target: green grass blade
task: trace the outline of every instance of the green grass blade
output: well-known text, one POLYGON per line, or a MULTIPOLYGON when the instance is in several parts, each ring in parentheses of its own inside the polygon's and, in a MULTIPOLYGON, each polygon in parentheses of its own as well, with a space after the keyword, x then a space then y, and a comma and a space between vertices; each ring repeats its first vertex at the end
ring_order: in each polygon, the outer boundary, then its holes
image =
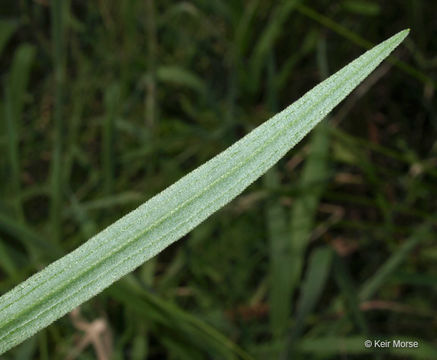
POLYGON ((398 267, 415 248, 422 241, 428 240, 431 235, 430 223, 425 223, 417 229, 405 243, 394 253, 391 256, 372 277, 365 282, 359 293, 359 297, 362 301, 370 299, 386 281, 398 267))
MULTIPOLYGON (((290 285, 290 273, 289 269, 290 265, 290 247, 287 217, 286 211, 278 198, 274 197, 268 201, 266 215, 267 228, 270 247, 270 298, 269 302, 271 307, 270 316, 272 331, 275 336, 281 336, 284 332, 289 319, 290 311, 290 285)), ((264 182, 267 188, 277 188, 280 184, 278 171, 273 167, 264 177, 264 182)))
POLYGON ((199 77, 195 74, 184 68, 176 66, 161 66, 157 69, 157 73, 156 75, 158 80, 164 83, 169 83, 190 88, 196 91, 200 94, 204 94, 206 91, 206 87, 204 81, 199 77))
POLYGON ((105 103, 106 113, 103 122, 103 129, 102 159, 104 179, 104 186, 105 194, 111 194, 113 191, 115 168, 114 160, 115 156, 115 123, 120 101, 120 88, 118 84, 111 84, 105 92, 105 103))
POLYGON ((147 17, 146 20, 146 31, 148 50, 147 56, 148 70, 146 77, 146 91, 147 93, 145 101, 145 113, 146 125, 150 128, 154 128, 158 113, 157 108, 157 97, 156 74, 157 52, 157 30, 155 22, 155 0, 146 0, 147 17))
POLYGON ((61 235, 61 217, 62 195, 63 157, 64 129, 64 115, 63 110, 65 83, 65 55, 66 53, 64 44, 65 30, 65 25, 67 14, 68 2, 60 1, 55 1, 51 7, 52 25, 54 78, 55 85, 54 104, 54 113, 53 115, 55 127, 54 131, 53 152, 51 167, 51 206, 50 211, 52 239, 54 244, 59 244, 61 235))
POLYGON ((262 67, 265 62, 265 60, 271 52, 275 42, 281 33, 281 29, 288 17, 296 7, 300 0, 293 0, 285 2, 280 2, 272 13, 271 17, 254 49, 249 65, 250 69, 250 77, 252 89, 258 88, 262 67))
POLYGON ((0 55, 2 54, 3 50, 6 45, 8 41, 16 30, 18 29, 18 24, 14 22, 2 20, 0 20, 0 55))
POLYGON ((344 1, 342 5, 344 9, 352 13, 353 13, 366 16, 376 16, 381 12, 381 8, 379 4, 375 2, 358 0, 346 0, 348 1, 344 1))
POLYGON ((251 0, 245 7, 244 13, 241 16, 235 31, 234 47, 234 51, 237 57, 242 56, 246 51, 249 46, 251 38, 251 26, 253 26, 254 19, 257 11, 260 4, 261 0, 251 0))
POLYGON ((53 246, 46 242, 44 238, 38 235, 30 228, 25 224, 17 220, 2 213, 0 213, 0 230, 4 232, 13 238, 21 242, 32 258, 37 259, 43 258, 51 260, 61 255, 62 251, 59 247, 53 246))
POLYGON ((361 311, 359 307, 359 301, 357 291, 352 279, 349 271, 347 266, 344 261, 340 256, 336 255, 334 261, 334 276, 337 283, 339 287, 347 309, 348 313, 355 324, 364 335, 368 332, 368 326, 364 315, 361 311))
POLYGON ((24 220, 21 204, 21 200, 19 196, 21 188, 20 181, 20 173, 19 136, 21 125, 23 123, 22 114, 25 101, 25 97, 31 69, 33 61, 35 50, 31 45, 25 44, 19 47, 14 55, 11 72, 5 83, 5 105, 4 103, 8 146, 8 154, 11 171, 10 181, 14 192, 15 202, 15 208, 18 216, 24 220))
POLYGON ((48 325, 72 309, 95 295, 146 261, 183 236, 239 194, 272 166, 296 144, 340 102, 378 65, 397 47, 408 34, 408 30, 404 30, 367 52, 315 87, 293 104, 251 132, 226 150, 175 183, 95 236, 78 248, 33 276, 0 298, 0 354, 48 325))
POLYGON ((158 328, 162 334, 167 332, 171 334, 177 329, 176 334, 184 336, 180 341, 188 347, 192 346, 214 354, 213 358, 226 359, 236 358, 231 355, 237 355, 241 359, 251 359, 250 355, 240 348, 229 339, 211 326, 179 308, 174 304, 163 299, 141 288, 134 280, 129 278, 118 283, 106 291, 127 307, 133 309, 139 316, 143 316, 149 326, 158 328))
POLYGON ((13 106, 13 110, 16 121, 21 120, 22 113, 25 100, 26 91, 29 81, 30 74, 35 54, 35 48, 28 44, 22 44, 17 50, 14 56, 9 80, 13 106))
POLYGON ((17 267, 14 262, 9 253, 6 245, 4 244, 2 239, 0 237, 0 268, 4 270, 10 277, 14 277, 17 271, 17 267))
POLYGON ((330 273, 331 265, 333 254, 331 249, 327 247, 320 248, 316 248, 311 255, 309 261, 308 269, 306 273, 298 303, 294 326, 290 333, 283 358, 289 358, 288 352, 290 348, 302 333, 307 316, 311 313, 320 297, 330 273))
MULTIPOLYGON (((360 46, 367 49, 372 47, 372 43, 362 37, 358 34, 339 24, 328 17, 317 12, 313 9, 301 4, 295 8, 296 10, 338 34, 343 37, 360 46)), ((421 71, 398 59, 394 58, 388 60, 393 61, 394 65, 402 71, 426 85, 430 85, 437 86, 437 82, 421 71)))

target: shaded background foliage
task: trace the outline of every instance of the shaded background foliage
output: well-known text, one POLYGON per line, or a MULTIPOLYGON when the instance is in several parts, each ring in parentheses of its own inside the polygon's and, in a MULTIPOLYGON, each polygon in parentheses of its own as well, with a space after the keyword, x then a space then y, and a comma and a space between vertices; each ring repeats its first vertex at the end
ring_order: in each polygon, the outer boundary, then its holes
POLYGON ((409 26, 412 32, 391 62, 386 62, 321 125, 272 170, 237 199, 176 244, 71 314, 3 356, 7 359, 120 358, 134 359, 329 358, 432 358, 437 355, 435 213, 437 201, 437 126, 435 92, 437 66, 436 3, 429 1, 306 1, 142 0, 70 1, 24 0, 0 4, 0 55, 2 94, 0 100, 0 192, 0 289, 3 293, 79 244, 228 146, 370 46, 409 26), (395 338, 419 341, 419 349, 374 351, 363 346, 366 338, 395 338))

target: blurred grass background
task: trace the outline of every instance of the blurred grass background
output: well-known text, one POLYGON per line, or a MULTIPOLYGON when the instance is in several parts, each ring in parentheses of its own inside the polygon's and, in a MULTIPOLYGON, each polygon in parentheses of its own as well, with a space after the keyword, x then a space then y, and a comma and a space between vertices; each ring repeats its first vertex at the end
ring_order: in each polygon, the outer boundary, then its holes
POLYGON ((366 1, 360 0, 271 1, 251 0, 125 0, 76 1, 20 0, 0 3, 0 130, 0 294, 8 290, 87 239, 222 150, 370 47, 406 27, 412 32, 390 62, 386 62, 297 147, 246 192, 177 243, 115 285, 2 357, 6 359, 340 359, 437 358, 437 264, 436 221, 437 195, 437 115, 435 91, 437 80, 437 2, 421 0, 366 1), (369 338, 418 340, 419 349, 365 349, 364 340, 369 338))

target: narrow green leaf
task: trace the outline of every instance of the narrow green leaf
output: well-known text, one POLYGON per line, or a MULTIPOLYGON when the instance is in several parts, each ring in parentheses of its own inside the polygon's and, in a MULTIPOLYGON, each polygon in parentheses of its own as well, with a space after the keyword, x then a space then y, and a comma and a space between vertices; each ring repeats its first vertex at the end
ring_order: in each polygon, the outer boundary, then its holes
POLYGON ((201 78, 200 78, 195 74, 181 67, 173 66, 162 66, 157 69, 157 76, 158 80, 162 82, 171 83, 193 89, 199 92, 200 94, 205 92, 205 85, 201 78))
POLYGON ((10 255, 7 246, 4 244, 2 239, 0 237, 0 268, 2 269, 11 277, 15 276, 15 275, 17 271, 17 267, 10 255))
POLYGON ((23 44, 17 50, 14 55, 12 66, 9 76, 5 82, 5 106, 4 104, 7 134, 8 148, 8 154, 11 171, 11 175, 10 180, 12 184, 14 193, 16 212, 22 220, 24 217, 19 196, 21 190, 20 181, 20 173, 19 134, 23 122, 22 115, 25 102, 26 89, 28 84, 32 65, 34 57, 35 50, 31 45, 23 44))
MULTIPOLYGON (((353 31, 328 17, 305 5, 301 4, 296 7, 297 11, 327 28, 335 32, 344 38, 366 49, 371 48, 373 44, 353 31)), ((400 70, 426 85, 431 85, 435 87, 437 86, 437 82, 425 73, 410 65, 400 60, 395 57, 391 57, 390 61, 400 70)))
POLYGON ((281 29, 291 12, 293 11, 300 0, 291 0, 293 1, 280 2, 273 12, 269 22, 266 26, 256 46, 253 51, 249 65, 250 69, 250 76, 249 80, 251 81, 252 89, 256 89, 259 84, 260 76, 263 64, 265 63, 265 59, 270 53, 275 42, 281 33, 281 29))
POLYGON ((27 44, 23 44, 15 52, 9 79, 13 107, 13 111, 16 121, 21 121, 22 112, 27 88, 33 63, 35 56, 35 48, 31 45, 27 44))
POLYGON ((53 51, 54 100, 53 118, 55 134, 54 132, 52 157, 51 162, 51 203, 50 207, 51 229, 51 239, 53 244, 59 244, 61 235, 61 214, 63 186, 63 167, 64 160, 63 155, 64 151, 65 133, 64 105, 66 66, 65 33, 69 8, 69 2, 65 1, 54 1, 51 7, 53 51))
POLYGON ((35 333, 83 302, 89 299, 143 263, 186 234, 192 229, 239 194, 281 158, 297 143, 343 99, 383 60, 397 47, 409 32, 405 29, 364 54, 314 88, 292 105, 266 122, 224 151, 95 236, 78 248, 30 278, 0 298, 0 354, 35 333))
POLYGON ((380 6, 378 3, 369 1, 353 0, 347 0, 349 1, 344 1, 342 5, 347 10, 353 13, 359 14, 360 15, 375 16, 379 14, 381 10, 380 6))
POLYGON ((250 43, 251 37, 250 39, 251 32, 250 30, 254 20, 255 16, 261 1, 259 0, 252 0, 245 7, 243 14, 239 17, 239 21, 235 31, 234 46, 234 51, 238 57, 242 56, 246 51, 250 43))
MULTIPOLYGON (((273 333, 275 337, 279 337, 283 335, 289 322, 291 289, 290 282, 290 260, 291 256, 287 217, 284 207, 276 197, 272 197, 267 204, 266 218, 268 235, 270 246, 270 294, 269 303, 271 304, 270 319, 273 333)), ((267 188, 278 188, 280 181, 278 171, 273 167, 264 177, 264 182, 267 188)))
POLYGON ((430 223, 427 222, 420 226, 402 246, 395 252, 389 258, 373 276, 364 283, 359 293, 359 297, 362 301, 370 299, 382 286, 397 268, 416 247, 420 242, 429 239, 431 235, 430 223))
POLYGON ((361 311, 359 307, 359 301, 357 292, 356 287, 351 276, 347 266, 344 261, 340 256, 336 255, 334 261, 334 276, 339 287, 347 309, 349 315, 351 319, 364 335, 368 332, 368 326, 364 315, 361 311))
POLYGON ((289 358, 288 351, 294 344, 297 338, 302 334, 307 316, 311 313, 318 301, 326 283, 330 270, 333 253, 331 249, 327 247, 322 247, 320 248, 316 248, 311 254, 307 271, 303 283, 302 290, 300 295, 296 314, 294 327, 290 333, 284 354, 284 358, 289 358))
POLYGON ((115 123, 118 110, 120 106, 120 100, 121 94, 120 87, 116 82, 107 88, 104 99, 105 103, 106 113, 103 122, 102 136, 103 140, 102 149, 102 159, 104 179, 104 188, 106 194, 111 194, 113 190, 115 167, 114 161, 115 155, 115 123))
MULTIPOLYGON (((44 258, 52 260, 63 253, 60 248, 56 246, 52 246, 46 242, 44 238, 39 236, 30 228, 25 224, 15 219, 0 212, 0 229, 22 243, 29 253, 34 258, 41 258, 44 254, 44 258)), ((2 307, 2 301, 0 301, 0 307, 2 307)), ((0 300, 4 300, 1 297, 0 300)))
POLYGON ((8 41, 16 30, 18 29, 18 25, 17 23, 5 20, 0 20, 0 56, 2 53, 4 48, 8 41))
POLYGON ((115 285, 106 290, 110 295, 122 303, 127 307, 133 309, 138 316, 142 316, 147 324, 151 327, 155 328, 162 334, 169 333, 169 335, 175 333, 179 336, 183 337, 179 340, 188 348, 192 346, 215 355, 211 358, 226 359, 236 358, 232 356, 237 354, 239 359, 252 359, 249 355, 217 330, 205 322, 180 309, 176 305, 141 288, 131 275, 130 275, 115 285))

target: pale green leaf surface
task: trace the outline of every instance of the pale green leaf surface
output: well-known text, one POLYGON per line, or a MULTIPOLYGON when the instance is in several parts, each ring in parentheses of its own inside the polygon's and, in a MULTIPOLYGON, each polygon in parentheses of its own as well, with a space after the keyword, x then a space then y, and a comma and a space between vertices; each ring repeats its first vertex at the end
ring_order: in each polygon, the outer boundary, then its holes
POLYGON ((239 194, 274 164, 297 143, 364 79, 373 69, 397 47, 408 34, 408 30, 404 30, 370 50, 314 88, 290 106, 261 125, 226 150, 175 183, 95 236, 78 248, 22 283, 0 298, 0 354, 48 325, 157 254, 172 243, 180 238, 239 194))

